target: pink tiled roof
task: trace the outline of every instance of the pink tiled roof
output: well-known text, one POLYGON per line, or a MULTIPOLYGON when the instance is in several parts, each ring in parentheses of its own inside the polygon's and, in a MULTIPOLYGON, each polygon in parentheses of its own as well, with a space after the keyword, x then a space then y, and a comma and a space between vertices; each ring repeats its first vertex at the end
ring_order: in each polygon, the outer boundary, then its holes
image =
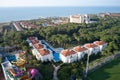
POLYGON ((77 53, 75 51, 67 49, 68 50, 62 50, 61 53, 62 54, 65 56, 67 56, 77 53))

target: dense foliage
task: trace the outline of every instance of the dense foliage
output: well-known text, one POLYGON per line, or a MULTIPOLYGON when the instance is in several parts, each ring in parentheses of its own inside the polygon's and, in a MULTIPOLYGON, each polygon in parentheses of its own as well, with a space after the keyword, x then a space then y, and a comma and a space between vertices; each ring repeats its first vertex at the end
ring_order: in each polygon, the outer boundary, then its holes
MULTIPOLYGON (((5 30, 2 32, 0 32, 0 46, 15 46, 13 45, 19 46, 22 50, 26 50, 29 51, 29 49, 28 45, 26 41, 27 37, 31 36, 35 36, 39 38, 39 39, 43 39, 45 40, 53 46, 56 47, 70 48, 75 46, 80 45, 87 43, 93 42, 97 40, 101 40, 106 42, 108 43, 108 47, 102 52, 101 56, 107 56, 113 54, 117 51, 119 50, 120 38, 120 18, 117 18, 108 17, 104 18, 99 18, 99 21, 96 23, 88 24, 82 23, 84 24, 76 24, 70 23, 62 25, 59 25, 55 27, 47 26, 49 27, 42 27, 37 29, 29 30, 25 30, 21 32, 16 32, 12 26, 11 29, 12 30, 5 30)), ((60 69, 58 74, 60 79, 61 80, 67 80, 69 76, 70 76, 73 74, 78 75, 75 77, 81 77, 81 70, 83 70, 84 69, 79 66, 85 66, 81 64, 81 65, 77 63, 72 63, 74 64, 67 64, 63 65, 61 69, 60 69)), ((40 63, 41 65, 37 64, 41 67, 38 67, 38 68, 41 72, 44 75, 48 75, 44 77, 46 78, 44 79, 48 80, 48 78, 51 78, 52 74, 52 67, 47 67, 40 63), (50 75, 47 73, 51 73, 50 75), (44 68, 45 70, 41 69, 44 68)), ((29 66, 37 65, 35 60, 33 60, 29 62, 29 66)), ((49 66, 51 66, 50 64, 49 66)))
POLYGON ((106 51, 104 52, 108 52, 108 50, 112 50, 110 52, 114 53, 113 52, 113 50, 118 50, 118 48, 120 41, 120 19, 118 18, 114 18, 108 17, 106 18, 100 18, 98 22, 99 23, 85 24, 74 24, 70 23, 62 25, 61 25, 54 27, 49 27, 51 26, 36 29, 32 30, 26 30, 22 32, 16 32, 13 30, 12 30, 8 32, 0 33, 1 36, 0 41, 0 45, 2 46, 11 45, 9 46, 16 45, 24 46, 26 45, 26 41, 27 37, 32 36, 36 36, 40 39, 43 39, 50 43, 52 46, 57 47, 69 48, 77 45, 84 44, 90 42, 92 42, 96 40, 101 40, 110 43, 110 45, 106 51))

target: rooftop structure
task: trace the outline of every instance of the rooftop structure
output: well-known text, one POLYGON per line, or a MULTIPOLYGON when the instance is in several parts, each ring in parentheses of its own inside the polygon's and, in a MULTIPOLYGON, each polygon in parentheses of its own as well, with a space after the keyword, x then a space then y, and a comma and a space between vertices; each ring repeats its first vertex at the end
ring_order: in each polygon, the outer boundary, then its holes
POLYGON ((47 55, 50 54, 50 51, 46 49, 42 48, 44 49, 40 49, 38 50, 41 56, 47 55))
POLYGON ((78 52, 82 52, 86 50, 88 50, 88 49, 82 46, 77 46, 73 48, 74 50, 74 51, 78 52))
POLYGON ((94 44, 98 45, 102 45, 106 44, 106 42, 100 41, 95 41, 94 44))
POLYGON ((41 49, 45 47, 43 45, 38 43, 39 44, 34 44, 34 47, 37 49, 41 49))
POLYGON ((65 56, 67 56, 77 53, 75 51, 67 49, 68 50, 62 50, 61 53, 62 54, 65 56))
POLYGON ((84 45, 86 46, 84 47, 89 48, 93 48, 98 46, 92 43, 88 43, 84 45))

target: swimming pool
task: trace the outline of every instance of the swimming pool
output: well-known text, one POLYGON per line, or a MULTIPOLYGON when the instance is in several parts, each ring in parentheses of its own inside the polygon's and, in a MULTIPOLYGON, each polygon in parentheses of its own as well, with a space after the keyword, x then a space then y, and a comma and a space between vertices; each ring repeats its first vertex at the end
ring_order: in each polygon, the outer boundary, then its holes
POLYGON ((7 55, 6 58, 11 62, 12 61, 16 61, 17 60, 15 55, 7 55))
POLYGON ((59 53, 55 52, 56 51, 51 48, 50 47, 45 41, 41 41, 42 43, 42 44, 46 45, 46 48, 52 51, 52 52, 54 59, 55 63, 56 62, 60 61, 60 58, 59 53))

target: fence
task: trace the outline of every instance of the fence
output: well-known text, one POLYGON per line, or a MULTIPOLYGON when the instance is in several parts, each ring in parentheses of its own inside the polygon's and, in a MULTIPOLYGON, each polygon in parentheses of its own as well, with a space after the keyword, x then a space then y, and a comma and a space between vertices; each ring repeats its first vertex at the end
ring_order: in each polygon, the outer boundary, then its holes
POLYGON ((92 66, 89 66, 88 73, 88 74, 103 66, 108 63, 115 59, 119 58, 120 56, 120 52, 117 53, 103 59, 98 61, 98 62, 94 64, 94 61, 89 64, 92 64, 92 66))

